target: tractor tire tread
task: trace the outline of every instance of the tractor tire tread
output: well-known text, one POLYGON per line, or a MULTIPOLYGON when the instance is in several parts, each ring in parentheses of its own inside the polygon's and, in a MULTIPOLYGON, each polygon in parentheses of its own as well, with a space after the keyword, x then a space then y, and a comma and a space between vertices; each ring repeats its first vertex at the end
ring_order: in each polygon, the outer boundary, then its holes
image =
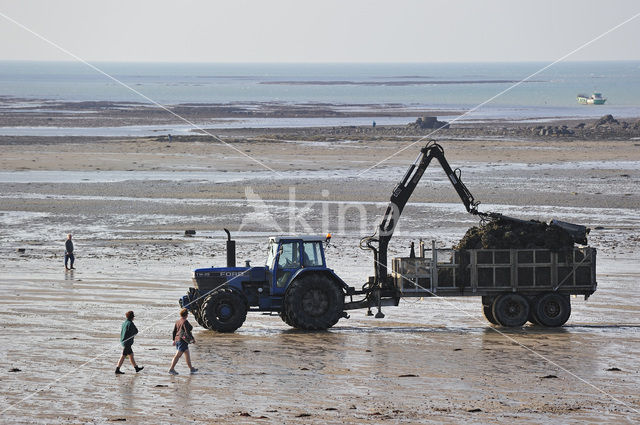
POLYGON ((243 296, 228 288, 222 288, 216 290, 206 297, 202 304, 201 313, 203 323, 205 328, 223 333, 231 333, 240 328, 246 319, 247 311, 246 302, 243 296), (226 302, 232 307, 232 316, 227 320, 221 320, 216 314, 216 308, 220 302, 226 302))

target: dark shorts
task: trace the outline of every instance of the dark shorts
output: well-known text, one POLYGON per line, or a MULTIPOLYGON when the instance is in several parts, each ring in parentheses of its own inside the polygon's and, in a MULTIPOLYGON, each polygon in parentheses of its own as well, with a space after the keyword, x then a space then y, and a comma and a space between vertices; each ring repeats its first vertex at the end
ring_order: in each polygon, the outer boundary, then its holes
POLYGON ((125 356, 127 356, 133 354, 132 346, 130 345, 128 345, 124 347, 122 355, 125 356))
POLYGON ((183 340, 179 340, 181 341, 176 342, 176 347, 178 351, 183 352, 187 351, 189 348, 188 346, 189 344, 183 340))

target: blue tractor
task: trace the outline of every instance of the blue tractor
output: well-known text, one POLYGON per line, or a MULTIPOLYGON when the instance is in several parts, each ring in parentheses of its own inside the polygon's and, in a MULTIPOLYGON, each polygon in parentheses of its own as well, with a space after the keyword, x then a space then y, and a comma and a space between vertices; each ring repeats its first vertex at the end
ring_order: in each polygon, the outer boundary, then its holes
POLYGON ((198 323, 203 327, 220 332, 232 332, 241 327, 249 311, 277 312, 284 322, 295 328, 310 330, 326 329, 336 324, 341 317, 348 317, 344 311, 345 295, 354 291, 326 265, 324 244, 329 242, 330 236, 312 236, 270 237, 267 258, 265 266, 252 266, 247 262, 245 267, 235 267, 235 241, 232 240, 227 229, 227 267, 195 269, 192 276, 194 285, 180 300, 180 305, 189 309, 198 323))

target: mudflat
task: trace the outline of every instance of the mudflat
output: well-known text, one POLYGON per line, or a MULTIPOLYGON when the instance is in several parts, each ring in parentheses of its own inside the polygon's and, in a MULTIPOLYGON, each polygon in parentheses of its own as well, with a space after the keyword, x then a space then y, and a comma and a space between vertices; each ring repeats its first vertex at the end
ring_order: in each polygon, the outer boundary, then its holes
MULTIPOLYGON (((280 233, 334 233, 327 251, 327 263, 350 285, 360 287, 373 272, 370 254, 357 248, 360 237, 373 233, 393 188, 426 142, 419 134, 400 135, 394 130, 358 133, 351 129, 252 129, 221 132, 218 141, 204 136, 125 138, 0 137, 0 255, 0 322, 9 341, 1 347, 0 383, 4 423, 186 423, 190 422, 233 423, 636 423, 640 418, 640 373, 637 360, 640 354, 639 259, 640 239, 640 141, 632 137, 585 139, 574 137, 492 137, 495 125, 473 136, 442 132, 441 143, 452 166, 462 169, 462 178, 484 210, 547 221, 554 218, 590 226, 590 245, 598 249, 598 290, 587 300, 572 298, 572 316, 562 329, 547 329, 529 325, 519 329, 499 329, 484 321, 479 298, 411 299, 385 309, 385 319, 375 319, 358 310, 326 332, 302 332, 291 329, 276 315, 251 314, 235 334, 218 334, 195 326, 192 359, 199 372, 190 376, 182 360, 176 377, 166 374, 174 351, 170 338, 180 298, 190 285, 190 272, 197 267, 225 264, 223 227, 229 228, 238 242, 238 263, 265 261, 267 236, 280 233), (122 377, 113 374, 119 354, 119 327, 127 310, 134 310, 139 333, 133 346, 137 361, 146 368, 137 375, 127 362, 122 377), (77 270, 65 272, 62 259, 65 233, 74 233, 77 270), (197 230, 195 237, 184 236, 187 229, 197 230)), ((392 242, 390 256, 408 254, 410 241, 435 240, 440 247, 451 247, 477 219, 467 214, 438 164, 432 164, 412 198, 392 242)))

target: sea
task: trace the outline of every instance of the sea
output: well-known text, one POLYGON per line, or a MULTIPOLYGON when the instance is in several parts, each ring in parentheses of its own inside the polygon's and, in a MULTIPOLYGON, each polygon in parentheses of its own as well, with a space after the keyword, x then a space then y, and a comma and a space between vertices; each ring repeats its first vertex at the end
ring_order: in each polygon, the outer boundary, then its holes
MULTIPOLYGON (((484 121, 489 120, 530 121, 556 119, 588 119, 610 114, 617 118, 640 118, 640 61, 598 62, 562 62, 552 65, 541 62, 509 63, 199 63, 92 63, 100 72, 81 62, 51 62, 1 61, 0 66, 0 113, 15 109, 41 111, 47 101, 81 102, 96 101, 151 103, 141 95, 163 105, 190 104, 241 104, 248 105, 264 103, 301 104, 330 104, 354 110, 375 106, 382 109, 405 108, 409 117, 415 109, 443 110, 442 119, 452 119, 467 111, 461 121, 484 121), (579 105, 575 95, 601 92, 607 100, 605 105, 579 105)), ((289 121, 290 126, 359 124, 369 119, 355 118, 345 120, 308 118, 289 121)), ((32 134, 35 130, 3 127, 0 134, 32 134)), ((379 124, 394 123, 397 118, 378 118, 379 124)), ((233 121, 221 120, 218 125, 222 127, 233 126, 233 121)), ((255 126, 269 126, 269 122, 257 120, 255 126)))

